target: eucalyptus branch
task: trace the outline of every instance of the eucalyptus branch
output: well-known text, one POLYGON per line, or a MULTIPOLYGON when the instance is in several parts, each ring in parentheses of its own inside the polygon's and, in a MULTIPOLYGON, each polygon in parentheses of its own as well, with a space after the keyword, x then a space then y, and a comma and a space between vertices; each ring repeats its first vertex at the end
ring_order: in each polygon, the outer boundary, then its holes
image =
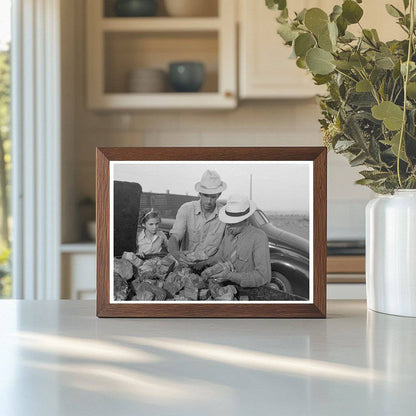
POLYGON ((414 28, 414 4, 415 0, 410 0, 410 28, 409 32, 407 57, 406 66, 406 70, 404 78, 404 87, 403 85, 404 97, 402 123, 400 133, 400 137, 398 149, 397 162, 397 174, 400 187, 403 187, 402 182, 400 170, 400 158, 402 150, 404 135, 405 128, 406 124, 406 111, 408 99, 407 98, 407 85, 409 78, 409 71, 412 53, 413 46, 414 28))
POLYGON ((380 100, 378 94, 378 93, 373 84, 369 78, 363 67, 361 66, 362 67, 362 71, 360 71, 360 73, 363 78, 364 79, 368 81, 371 87, 372 94, 378 104, 380 104, 380 100))
POLYGON ((393 101, 395 103, 398 99, 403 90, 403 88, 400 88, 395 97, 393 101))
POLYGON ((337 68, 335 68, 335 71, 341 74, 347 78, 348 78, 354 82, 355 83, 357 83, 357 80, 347 74, 343 72, 337 68))
POLYGON ((393 85, 392 90, 390 95, 389 100, 392 101, 394 93, 395 88, 396 86, 397 80, 395 79, 393 83, 393 85))

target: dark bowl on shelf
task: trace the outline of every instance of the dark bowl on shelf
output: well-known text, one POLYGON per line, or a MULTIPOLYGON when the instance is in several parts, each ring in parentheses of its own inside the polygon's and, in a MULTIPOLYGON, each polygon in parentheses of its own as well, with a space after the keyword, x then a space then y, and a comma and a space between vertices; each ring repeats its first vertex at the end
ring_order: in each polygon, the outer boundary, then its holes
POLYGON ((114 6, 116 16, 123 17, 149 17, 157 15, 158 4, 158 0, 117 0, 114 6))
POLYGON ((175 91, 180 92, 196 92, 200 90, 202 86, 205 79, 205 68, 203 63, 197 62, 185 62, 174 62, 169 65, 169 80, 172 87, 175 91))

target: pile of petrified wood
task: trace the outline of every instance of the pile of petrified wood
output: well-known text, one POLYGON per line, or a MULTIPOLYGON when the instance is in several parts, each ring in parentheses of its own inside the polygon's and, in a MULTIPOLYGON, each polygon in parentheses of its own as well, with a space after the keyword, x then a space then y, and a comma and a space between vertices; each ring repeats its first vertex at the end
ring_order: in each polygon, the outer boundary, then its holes
POLYGON ((243 300, 248 300, 247 296, 239 298, 235 285, 221 285, 208 278, 203 278, 186 265, 178 264, 172 256, 168 255, 162 258, 158 257, 143 261, 133 253, 124 252, 122 258, 114 258, 114 300, 119 301, 129 300, 134 301, 157 301, 172 300, 181 301, 214 300, 222 301, 243 300))

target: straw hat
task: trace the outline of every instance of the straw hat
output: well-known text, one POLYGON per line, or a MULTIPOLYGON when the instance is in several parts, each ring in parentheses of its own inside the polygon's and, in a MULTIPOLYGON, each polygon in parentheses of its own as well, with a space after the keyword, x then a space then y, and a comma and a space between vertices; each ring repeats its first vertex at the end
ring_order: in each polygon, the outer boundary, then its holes
POLYGON ((227 187, 226 183, 222 181, 220 177, 216 171, 212 170, 206 170, 202 176, 201 181, 195 184, 195 189, 198 193, 209 194, 217 194, 223 192, 227 187))
POLYGON ((219 213, 219 217, 220 221, 229 224, 233 224, 238 223, 248 218, 253 214, 257 207, 255 203, 244 196, 240 195, 232 195, 228 200, 225 206, 220 209, 219 213))

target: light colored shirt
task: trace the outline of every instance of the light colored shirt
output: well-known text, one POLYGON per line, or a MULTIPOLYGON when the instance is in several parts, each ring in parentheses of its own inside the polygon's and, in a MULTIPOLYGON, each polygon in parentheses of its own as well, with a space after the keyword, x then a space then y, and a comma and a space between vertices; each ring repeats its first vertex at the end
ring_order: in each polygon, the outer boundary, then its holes
POLYGON ((249 224, 245 229, 235 237, 229 233, 226 233, 216 256, 210 262, 211 264, 218 261, 232 261, 235 271, 227 274, 228 278, 243 287, 256 287, 261 286, 271 281, 271 268, 269 246, 267 235, 261 230, 249 224))
POLYGON ((178 242, 181 242, 181 250, 198 251, 205 253, 208 257, 212 256, 216 253, 224 235, 225 228, 225 224, 220 221, 218 217, 218 212, 219 208, 217 205, 213 212, 206 218, 201 208, 200 200, 188 202, 182 205, 178 210, 175 222, 169 234, 175 237, 178 242))
POLYGON ((161 231, 159 231, 150 238, 146 236, 145 230, 141 229, 138 229, 136 240, 137 249, 136 252, 139 255, 156 254, 161 252, 163 244, 167 248, 167 238, 165 234, 161 231))

